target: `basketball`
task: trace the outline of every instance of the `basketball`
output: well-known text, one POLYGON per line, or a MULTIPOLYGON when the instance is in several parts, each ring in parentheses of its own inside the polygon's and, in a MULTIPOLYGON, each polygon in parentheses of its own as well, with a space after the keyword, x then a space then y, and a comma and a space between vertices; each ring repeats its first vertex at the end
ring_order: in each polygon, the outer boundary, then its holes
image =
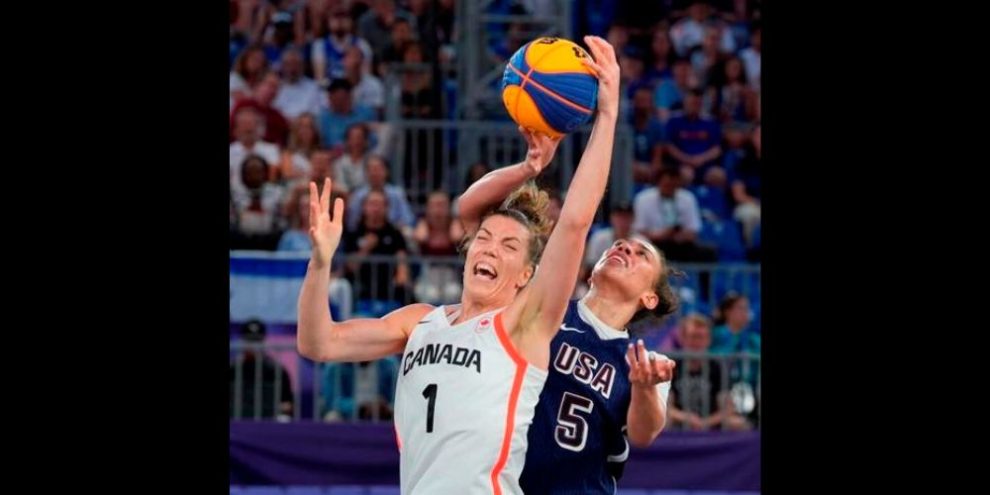
POLYGON ((591 120, 596 107, 598 88, 598 82, 593 71, 585 66, 581 60, 591 57, 583 48, 569 40, 551 37, 543 37, 532 41, 515 52, 506 65, 502 81, 502 100, 509 114, 520 126, 557 138, 573 131, 591 120))

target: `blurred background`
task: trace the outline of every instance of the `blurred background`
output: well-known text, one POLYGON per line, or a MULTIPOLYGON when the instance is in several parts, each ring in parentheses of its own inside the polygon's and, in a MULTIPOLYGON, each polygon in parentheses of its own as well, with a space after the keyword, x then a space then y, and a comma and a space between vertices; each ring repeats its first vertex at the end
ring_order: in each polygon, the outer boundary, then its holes
MULTIPOLYGON (((309 257, 307 182, 333 178, 334 195, 346 199, 346 230, 333 264, 330 307, 335 319, 381 315, 410 302, 453 303, 460 299, 462 264, 456 248, 462 234, 457 221, 457 196, 489 170, 519 162, 527 147, 502 105, 500 87, 505 61, 522 45, 539 36, 558 36, 578 41, 587 34, 602 36, 615 46, 622 71, 622 99, 609 186, 585 249, 586 261, 574 297, 583 295, 588 270, 615 238, 638 232, 648 236, 685 275, 673 282, 682 301, 679 314, 630 329, 653 349, 678 360, 665 431, 649 449, 634 449, 619 487, 627 495, 758 492, 760 484, 760 373, 761 145, 760 130, 761 2, 752 0, 695 1, 549 0, 230 0, 230 92, 230 493, 352 495, 398 493, 398 458, 391 421, 398 358, 366 363, 316 364, 295 353, 296 300, 309 257)), ((553 192, 552 216, 558 211, 590 132, 590 125, 566 137, 539 183, 553 192)))

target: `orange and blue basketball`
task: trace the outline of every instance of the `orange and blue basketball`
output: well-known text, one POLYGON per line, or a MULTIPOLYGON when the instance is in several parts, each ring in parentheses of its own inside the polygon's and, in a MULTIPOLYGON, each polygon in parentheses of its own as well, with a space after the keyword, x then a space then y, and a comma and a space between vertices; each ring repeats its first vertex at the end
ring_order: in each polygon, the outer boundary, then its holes
POLYGON ((560 137, 575 130, 590 121, 596 108, 598 83, 593 71, 582 63, 582 59, 590 58, 589 54, 577 44, 561 38, 545 37, 534 40, 520 48, 508 61, 502 78, 502 94, 503 102, 513 120, 521 126, 554 137, 560 137))

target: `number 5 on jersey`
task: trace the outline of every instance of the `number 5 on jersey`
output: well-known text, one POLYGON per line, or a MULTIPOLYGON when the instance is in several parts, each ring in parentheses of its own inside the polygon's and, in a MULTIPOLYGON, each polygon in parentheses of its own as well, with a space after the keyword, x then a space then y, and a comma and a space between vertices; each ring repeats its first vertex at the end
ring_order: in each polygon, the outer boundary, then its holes
MULTIPOLYGON (((587 439, 588 427, 585 418, 576 413, 581 412, 587 414, 592 412, 594 405, 593 401, 585 397, 568 392, 564 392, 561 402, 558 418, 558 425, 555 430, 555 440, 561 447, 571 451, 580 452, 584 447, 587 439)), ((432 419, 432 408, 429 415, 432 419)))

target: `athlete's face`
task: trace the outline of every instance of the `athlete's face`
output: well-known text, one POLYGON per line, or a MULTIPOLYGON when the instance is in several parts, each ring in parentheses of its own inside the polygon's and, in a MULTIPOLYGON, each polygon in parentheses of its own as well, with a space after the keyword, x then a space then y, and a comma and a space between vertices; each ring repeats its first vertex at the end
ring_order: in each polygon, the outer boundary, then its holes
POLYGON ((501 215, 492 215, 483 222, 471 243, 467 253, 463 276, 464 295, 473 299, 483 301, 501 297, 508 293, 513 295, 528 283, 533 274, 533 267, 529 262, 529 252, 530 234, 526 227, 515 219, 501 215))
POLYGON ((627 299, 637 299, 645 308, 652 309, 660 301, 653 287, 663 269, 659 253, 649 241, 638 237, 618 239, 612 246, 604 252, 592 271, 592 285, 616 287, 627 299))

